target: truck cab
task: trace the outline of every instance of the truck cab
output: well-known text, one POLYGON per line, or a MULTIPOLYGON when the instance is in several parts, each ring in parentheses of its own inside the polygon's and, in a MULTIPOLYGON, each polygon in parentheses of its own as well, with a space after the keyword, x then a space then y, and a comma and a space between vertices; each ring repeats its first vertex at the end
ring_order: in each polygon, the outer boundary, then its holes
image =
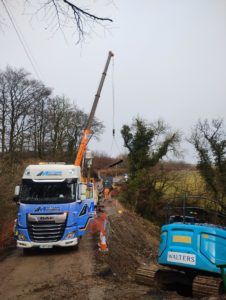
POLYGON ((89 222, 93 216, 94 210, 93 187, 89 184, 84 184, 80 182, 81 175, 80 172, 80 167, 72 165, 58 164, 56 163, 52 164, 29 165, 26 169, 23 175, 21 185, 16 187, 14 200, 18 203, 18 213, 14 232, 18 248, 30 248, 34 247, 43 248, 52 248, 56 246, 67 247, 78 245, 79 238, 85 234, 89 222))

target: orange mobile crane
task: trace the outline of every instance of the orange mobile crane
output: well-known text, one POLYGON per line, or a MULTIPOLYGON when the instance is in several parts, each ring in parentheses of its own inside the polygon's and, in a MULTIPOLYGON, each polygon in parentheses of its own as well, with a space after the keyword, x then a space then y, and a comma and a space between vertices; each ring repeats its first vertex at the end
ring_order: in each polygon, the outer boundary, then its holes
POLYGON ((104 82, 107 72, 111 59, 114 55, 111 51, 109 51, 107 60, 105 66, 98 88, 92 107, 86 126, 84 131, 83 134, 76 158, 74 162, 74 165, 77 166, 81 166, 81 165, 85 151, 86 151, 86 147, 89 141, 91 132, 91 127, 94 117, 97 106, 100 96, 100 95, 104 82))

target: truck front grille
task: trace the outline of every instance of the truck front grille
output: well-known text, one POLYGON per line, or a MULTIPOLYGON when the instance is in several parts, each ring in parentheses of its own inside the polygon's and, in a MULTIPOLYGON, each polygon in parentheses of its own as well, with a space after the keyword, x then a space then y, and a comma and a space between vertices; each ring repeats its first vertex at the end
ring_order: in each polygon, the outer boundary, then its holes
POLYGON ((31 241, 36 242, 42 243, 49 242, 54 242, 59 241, 62 237, 63 236, 66 223, 66 221, 62 223, 44 222, 34 222, 28 221, 28 230, 31 241))

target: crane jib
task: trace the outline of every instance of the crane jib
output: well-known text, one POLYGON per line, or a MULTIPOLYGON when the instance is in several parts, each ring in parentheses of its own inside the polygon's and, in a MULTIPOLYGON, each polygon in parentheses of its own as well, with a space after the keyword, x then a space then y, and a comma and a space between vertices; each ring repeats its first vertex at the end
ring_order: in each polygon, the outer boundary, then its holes
POLYGON ((83 135, 82 140, 81 140, 77 155, 74 163, 76 166, 80 166, 88 143, 89 142, 90 130, 94 117, 97 106, 100 96, 100 95, 104 82, 107 72, 110 62, 111 58, 114 56, 113 52, 109 51, 107 60, 105 66, 98 88, 92 107, 86 126, 83 135))

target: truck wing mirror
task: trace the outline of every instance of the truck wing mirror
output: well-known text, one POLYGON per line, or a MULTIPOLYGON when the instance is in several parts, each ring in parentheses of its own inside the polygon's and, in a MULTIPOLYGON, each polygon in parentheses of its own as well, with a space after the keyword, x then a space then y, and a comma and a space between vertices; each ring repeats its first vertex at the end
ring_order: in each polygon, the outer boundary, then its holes
POLYGON ((15 188, 13 200, 14 202, 18 202, 19 201, 20 187, 21 186, 16 186, 15 188))

